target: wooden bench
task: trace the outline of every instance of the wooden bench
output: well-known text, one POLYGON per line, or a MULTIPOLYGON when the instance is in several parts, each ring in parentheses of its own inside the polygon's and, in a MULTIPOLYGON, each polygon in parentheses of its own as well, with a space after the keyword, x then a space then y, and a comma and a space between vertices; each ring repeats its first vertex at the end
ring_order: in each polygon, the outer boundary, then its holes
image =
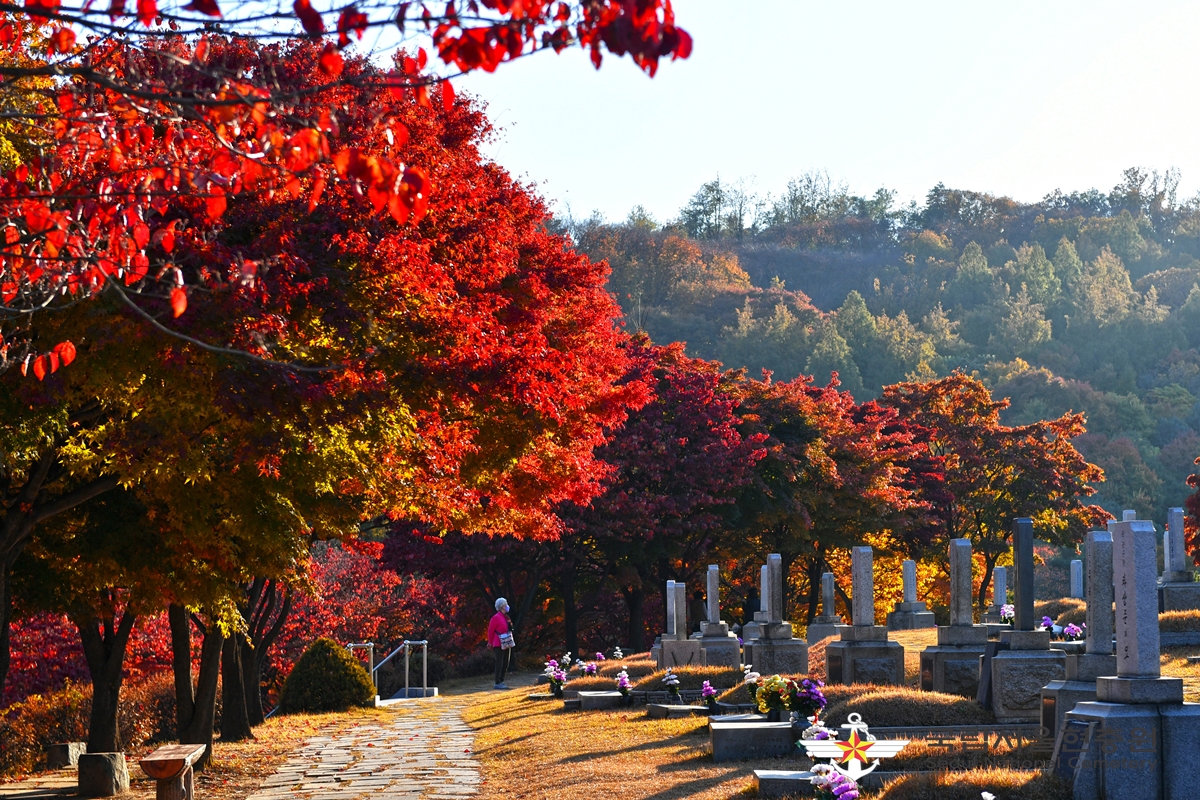
POLYGON ((194 792, 193 770, 192 765, 205 753, 206 745, 200 744, 164 745, 138 762, 145 773, 156 781, 156 800, 192 800, 194 792))

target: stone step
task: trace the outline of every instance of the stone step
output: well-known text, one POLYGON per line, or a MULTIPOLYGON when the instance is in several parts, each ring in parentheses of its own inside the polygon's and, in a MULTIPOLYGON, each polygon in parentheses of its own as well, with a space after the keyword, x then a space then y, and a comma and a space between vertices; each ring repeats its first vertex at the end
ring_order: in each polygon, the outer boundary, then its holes
POLYGON ((680 718, 691 716, 706 716, 709 712, 707 706, 654 704, 647 704, 647 716, 653 719, 680 718))
POLYGON ((563 704, 563 711, 574 711, 581 710, 581 701, 577 698, 575 699, 564 699, 563 704))

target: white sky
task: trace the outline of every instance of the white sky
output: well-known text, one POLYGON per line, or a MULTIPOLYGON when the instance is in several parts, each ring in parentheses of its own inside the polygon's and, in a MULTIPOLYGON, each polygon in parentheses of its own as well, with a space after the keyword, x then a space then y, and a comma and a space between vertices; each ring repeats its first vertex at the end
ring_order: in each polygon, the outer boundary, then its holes
POLYGON ((660 221, 672 217, 702 183, 715 177, 752 179, 758 193, 779 193, 790 177, 821 168, 856 193, 869 194, 881 185, 898 191, 900 201, 920 200, 936 182, 1033 201, 1054 189, 1111 189, 1127 166, 1182 169, 1184 196, 1200 189, 1200 4, 1081 1, 980 3, 969 0, 885 2, 837 0, 675 0, 677 21, 694 36, 695 50, 690 60, 662 63, 657 77, 649 80, 628 60, 608 56, 598 73, 579 49, 537 56, 456 82, 456 88, 483 97, 500 134, 489 155, 577 217, 598 209, 611 220, 623 219, 632 206, 643 203, 660 221))

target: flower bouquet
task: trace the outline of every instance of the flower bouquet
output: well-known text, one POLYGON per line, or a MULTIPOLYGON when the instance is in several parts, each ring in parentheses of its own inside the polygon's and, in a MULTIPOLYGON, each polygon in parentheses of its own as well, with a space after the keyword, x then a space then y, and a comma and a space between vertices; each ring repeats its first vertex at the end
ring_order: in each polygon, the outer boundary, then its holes
POLYGON ((769 721, 780 721, 783 711, 790 711, 788 706, 794 682, 777 675, 772 676, 760 681, 756 693, 756 700, 759 712, 767 714, 769 721))
POLYGON ((597 675, 598 669, 597 664, 593 662, 584 665, 583 670, 583 674, 586 676, 593 676, 597 675))
POLYGON ((628 673, 623 670, 616 675, 617 691, 621 693, 624 697, 628 698, 633 684, 630 683, 628 673))
POLYGON ((605 655, 601 652, 596 652, 594 659, 596 662, 606 661, 605 655))
POLYGON ((1012 604, 1003 604, 1000 609, 1000 618, 1002 623, 1007 623, 1011 624, 1015 618, 1015 606, 1012 604))
POLYGON ((552 693, 560 699, 563 695, 563 686, 567 680, 567 675, 566 671, 562 669, 558 660, 551 659, 546 662, 543 674, 547 677, 552 693))
POLYGON ((661 681, 666 685, 668 693, 670 694, 672 703, 677 703, 680 699, 679 687, 680 681, 677 675, 675 675, 669 668, 666 674, 661 681))
POLYGON ((708 680, 704 680, 701 690, 701 699, 708 708, 711 713, 715 712, 717 707, 717 697, 718 693, 708 680))
POLYGON ((854 780, 833 769, 829 764, 816 764, 810 769, 814 774, 811 783, 815 790, 814 796, 823 800, 858 800, 859 796, 858 786, 854 780))
POLYGON ((804 679, 798 683, 794 681, 788 681, 791 691, 787 704, 789 710, 797 713, 803 718, 808 719, 819 715, 822 710, 827 706, 827 701, 822 691, 824 684, 821 680, 814 681, 804 679))
POLYGON ((1078 641, 1084 638, 1085 633, 1086 623, 1082 628, 1072 623, 1070 623, 1063 628, 1063 635, 1067 641, 1078 641))
POLYGON ((751 665, 746 665, 744 673, 744 684, 749 692, 752 703, 757 703, 757 693, 759 685, 761 682, 761 677, 759 673, 751 671, 751 665))

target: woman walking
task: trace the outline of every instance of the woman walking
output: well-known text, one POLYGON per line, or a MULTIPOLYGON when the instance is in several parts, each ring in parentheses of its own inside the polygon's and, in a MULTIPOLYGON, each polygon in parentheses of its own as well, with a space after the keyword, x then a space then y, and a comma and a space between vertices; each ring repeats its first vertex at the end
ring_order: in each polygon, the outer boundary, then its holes
POLYGON ((495 689, 504 690, 508 688, 503 682, 508 668, 509 653, 514 643, 508 604, 506 598, 500 597, 495 602, 496 612, 489 622, 487 636, 489 645, 493 650, 495 658, 495 689))

